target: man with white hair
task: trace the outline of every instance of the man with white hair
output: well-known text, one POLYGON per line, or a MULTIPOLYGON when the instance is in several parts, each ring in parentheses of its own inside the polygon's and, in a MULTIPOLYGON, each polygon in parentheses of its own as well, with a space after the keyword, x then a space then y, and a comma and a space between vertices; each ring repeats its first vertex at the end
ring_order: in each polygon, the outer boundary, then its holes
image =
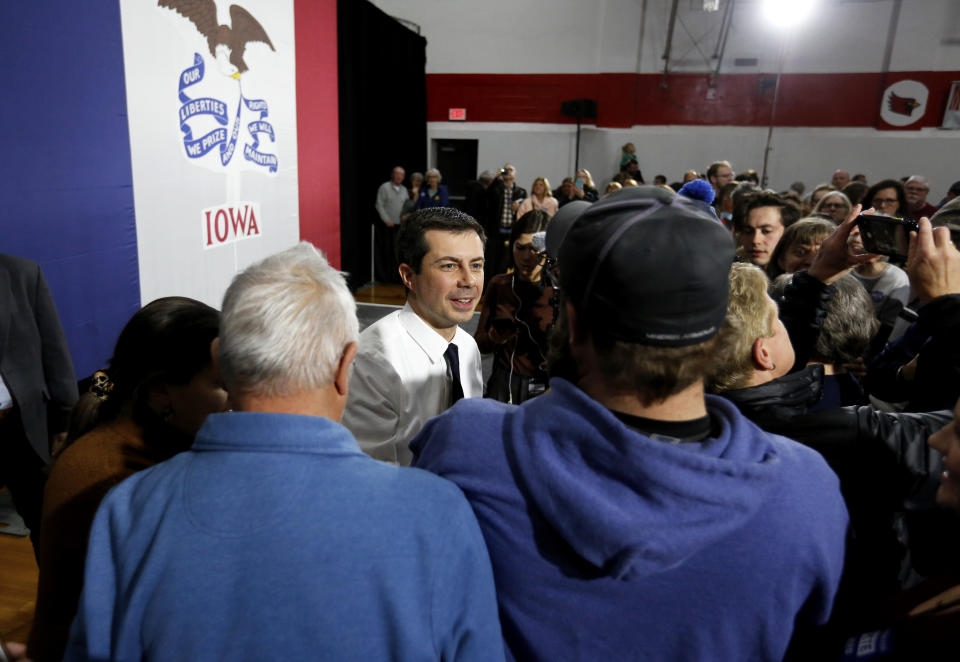
POLYGON ((351 362, 357 351, 358 326, 354 302, 342 277, 311 244, 304 243, 250 266, 235 278, 224 298, 220 334, 211 347, 236 411, 208 417, 191 450, 131 478, 110 492, 99 510, 91 532, 85 582, 66 660, 211 660, 215 659, 350 660, 504 660, 490 566, 474 514, 454 485, 420 471, 390 466, 365 457, 348 430, 338 423, 346 403, 351 362))
POLYGON ((924 217, 930 218, 937 211, 937 207, 928 203, 926 199, 929 192, 929 183, 925 177, 917 175, 913 175, 904 183, 904 190, 908 205, 910 218, 917 219, 924 217))

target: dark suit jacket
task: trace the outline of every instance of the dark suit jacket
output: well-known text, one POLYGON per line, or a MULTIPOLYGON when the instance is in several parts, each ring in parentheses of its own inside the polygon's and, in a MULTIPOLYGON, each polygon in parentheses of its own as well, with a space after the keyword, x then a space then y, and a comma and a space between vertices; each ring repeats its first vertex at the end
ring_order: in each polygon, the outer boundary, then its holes
POLYGON ((26 259, 0 254, 0 374, 19 408, 25 437, 40 457, 49 462, 49 437, 66 429, 69 414, 77 399, 77 384, 67 343, 50 293, 39 265, 26 259))

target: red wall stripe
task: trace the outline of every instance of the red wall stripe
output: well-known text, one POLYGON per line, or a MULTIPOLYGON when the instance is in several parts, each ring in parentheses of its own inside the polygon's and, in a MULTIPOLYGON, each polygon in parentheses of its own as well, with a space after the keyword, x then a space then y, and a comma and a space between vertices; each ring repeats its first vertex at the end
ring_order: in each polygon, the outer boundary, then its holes
MULTIPOLYGON (((427 74, 427 121, 446 121, 449 108, 467 108, 467 121, 492 122, 575 123, 560 114, 561 101, 587 97, 598 101, 597 126, 619 128, 637 125, 707 125, 768 126, 774 93, 775 74, 721 74, 709 99, 709 77, 704 74, 670 74, 663 88, 664 76, 660 74, 427 74)), ((911 128, 940 125, 952 80, 960 80, 960 72, 913 71, 909 72, 833 74, 783 74, 775 124, 779 126, 842 127, 878 127, 881 95, 886 87, 897 80, 910 79, 924 83, 930 91, 925 117, 911 128)))
POLYGON ((323 251, 332 265, 340 269, 340 211, 338 110, 337 0, 295 0, 296 77, 300 238, 311 242, 323 251))

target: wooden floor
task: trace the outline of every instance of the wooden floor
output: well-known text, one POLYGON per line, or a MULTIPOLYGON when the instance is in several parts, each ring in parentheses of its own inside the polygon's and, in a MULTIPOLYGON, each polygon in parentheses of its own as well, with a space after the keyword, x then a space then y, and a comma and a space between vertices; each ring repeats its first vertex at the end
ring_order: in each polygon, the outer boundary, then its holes
POLYGON ((403 286, 398 284, 375 284, 359 290, 355 294, 355 301, 365 303, 374 303, 396 305, 403 306, 406 300, 405 290, 403 286))
MULTIPOLYGON (((0 634, 4 639, 21 642, 25 640, 31 626, 35 602, 37 579, 37 568, 31 544, 28 537, 19 537, 0 534, 0 634)), ((355 296, 357 302, 403 305, 405 301, 405 292, 402 285, 384 284, 376 284, 358 291, 355 296)))

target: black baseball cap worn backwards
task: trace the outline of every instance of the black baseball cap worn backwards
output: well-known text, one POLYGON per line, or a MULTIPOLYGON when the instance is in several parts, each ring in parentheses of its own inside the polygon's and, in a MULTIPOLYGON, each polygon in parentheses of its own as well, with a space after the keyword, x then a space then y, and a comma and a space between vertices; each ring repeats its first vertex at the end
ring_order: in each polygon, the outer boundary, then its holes
POLYGON ((735 251, 733 239, 721 223, 707 215, 692 201, 657 186, 628 187, 612 193, 583 211, 572 223, 559 248, 561 283, 564 291, 592 332, 618 340, 652 346, 679 347, 705 342, 716 335, 724 319, 728 300, 729 274, 735 251))

